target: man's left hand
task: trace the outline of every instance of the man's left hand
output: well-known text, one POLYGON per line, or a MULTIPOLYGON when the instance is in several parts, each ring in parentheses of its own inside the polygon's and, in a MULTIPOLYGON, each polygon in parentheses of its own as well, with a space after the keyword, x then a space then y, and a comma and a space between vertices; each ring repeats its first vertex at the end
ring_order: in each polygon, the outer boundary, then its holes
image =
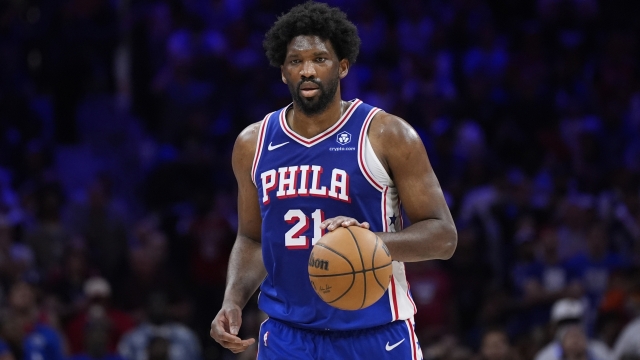
POLYGON ((368 222, 363 222, 361 223, 357 220, 353 218, 344 216, 337 216, 323 221, 320 226, 321 229, 325 229, 329 231, 332 231, 340 227, 358 226, 367 229, 369 229, 370 226, 368 222))

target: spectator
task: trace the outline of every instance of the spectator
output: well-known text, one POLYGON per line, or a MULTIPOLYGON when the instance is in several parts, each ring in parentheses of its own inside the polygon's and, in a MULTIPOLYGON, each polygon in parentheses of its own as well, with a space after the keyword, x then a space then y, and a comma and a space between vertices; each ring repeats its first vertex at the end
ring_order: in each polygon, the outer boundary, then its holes
POLYGON ((520 359, 515 350, 511 345, 507 333, 501 329, 490 329, 483 334, 479 352, 475 359, 476 360, 516 360, 520 359))
POLYGON ((16 358, 33 359, 61 360, 65 359, 63 340, 56 330, 47 323, 38 307, 34 286, 25 282, 17 282, 11 287, 8 298, 9 306, 3 319, 2 334, 7 340, 16 358))
POLYGON ((113 196, 111 179, 105 176, 99 176, 91 182, 86 192, 86 201, 70 203, 69 212, 69 228, 84 238, 88 259, 100 272, 106 279, 112 282, 117 278, 123 278, 127 273, 127 234, 124 220, 125 216, 124 211, 113 196))
POLYGON ((640 357, 640 292, 636 289, 629 300, 629 306, 635 314, 635 318, 624 327, 616 342, 613 350, 612 359, 622 359, 626 357, 633 358, 633 356, 640 357))
POLYGON ((610 278, 614 272, 623 268, 627 267, 627 260, 620 254, 610 250, 610 243, 606 229, 606 224, 598 222, 592 224, 588 228, 586 238, 586 249, 581 251, 576 255, 567 260, 566 267, 570 278, 580 286, 584 290, 588 300, 588 304, 587 325, 590 333, 593 329, 597 309, 602 300, 604 294, 609 287, 610 278))
MULTIPOLYGON (((610 349, 603 342, 593 339, 588 339, 585 330, 584 326, 586 311, 585 301, 567 298, 563 298, 555 302, 551 311, 551 325, 554 338, 551 342, 536 354, 535 360, 561 360, 565 359, 563 356, 565 349, 573 356, 582 356, 588 354, 584 359, 606 360, 610 359, 611 353, 610 349)), ((575 359, 582 359, 581 357, 575 359)))
POLYGON ((108 353, 115 353, 121 337, 135 326, 133 318, 128 314, 113 307, 111 303, 111 286, 104 278, 98 277, 94 277, 87 279, 84 283, 84 293, 87 303, 84 309, 71 320, 66 328, 66 334, 68 339, 69 351, 72 355, 82 353, 83 351, 88 352, 86 342, 89 341, 93 344, 102 341, 102 337, 105 337, 104 351, 90 351, 91 356, 97 357, 96 353, 100 353, 104 355, 108 353), (98 322, 98 327, 91 329, 95 332, 88 338, 84 335, 88 327, 91 327, 94 322, 98 322))
MULTIPOLYGON (((146 359, 153 354, 149 353, 151 341, 160 337, 168 341, 169 360, 200 360, 202 356, 201 351, 201 347, 197 335, 190 329, 184 325, 174 321, 169 318, 168 300, 166 294, 160 293, 154 293, 149 296, 146 311, 146 319, 139 325, 123 336, 118 346, 119 352, 126 360, 133 360, 146 359)), ((155 352, 162 353, 158 348, 162 348, 163 343, 161 342, 151 347, 154 355, 160 356, 155 352)))
POLYGON ((187 297, 186 285, 179 278, 168 263, 169 254, 167 250, 167 240, 166 235, 153 221, 145 220, 139 223, 136 229, 137 243, 130 249, 129 260, 132 271, 131 275, 121 280, 115 301, 117 307, 132 314, 136 320, 143 315, 146 305, 145 301, 151 294, 159 292, 168 295, 171 317, 185 322, 190 319, 191 309, 191 303, 187 297))
POLYGON ((602 357, 603 355, 594 354, 594 353, 590 348, 588 339, 583 327, 575 325, 567 328, 562 336, 560 341, 561 351, 559 359, 574 360, 606 360, 610 357, 602 357))
POLYGON ((53 182, 42 185, 36 193, 36 211, 37 221, 33 229, 28 230, 26 237, 26 244, 32 248, 35 255, 36 264, 41 276, 45 276, 51 272, 58 271, 61 266, 65 247, 69 244, 71 237, 70 233, 63 223, 61 218, 61 214, 65 199, 65 194, 61 184, 53 182))
MULTIPOLYGON (((433 343, 422 343, 426 358, 440 348, 441 358, 469 357, 465 348, 480 348, 481 330, 496 324, 503 325, 521 358, 529 360, 549 342, 563 347, 555 333, 543 336, 545 327, 558 327, 550 316, 553 302, 564 297, 591 299, 583 317, 589 344, 597 338, 616 351, 612 360, 637 358, 637 313, 631 311, 636 274, 628 271, 640 265, 640 42, 638 38, 640 1, 553 0, 406 0, 329 0, 357 17, 363 55, 343 84, 343 94, 367 94, 375 105, 402 113, 422 137, 460 231, 456 255, 436 272, 407 269, 418 314, 432 319, 424 324, 433 343)), ((15 284, 26 282, 37 292, 35 323, 68 331, 73 317, 91 314, 83 283, 96 273, 108 280, 113 306, 143 320, 146 296, 157 291, 168 293, 171 316, 198 333, 208 360, 230 360, 208 337, 211 306, 220 299, 228 253, 237 225, 230 154, 235 134, 277 104, 285 105, 290 94, 260 61, 262 33, 293 1, 255 0, 66 0, 38 1, 0 0, 0 327, 14 359, 24 359, 23 339, 39 338, 35 330, 15 325, 26 320, 9 300, 15 284), (135 222, 152 212, 158 223, 144 229, 135 222), (216 193, 215 210, 209 202, 216 193)), ((84 334, 100 344, 100 331, 90 330, 84 325, 67 337, 70 350, 83 351, 84 334)), ((167 337, 160 336, 149 344, 160 359, 165 355, 167 337)), ((250 315, 243 336, 253 337, 259 316, 250 315)))
POLYGON ((79 354, 71 356, 69 360, 124 360, 123 358, 113 351, 109 350, 110 326, 109 322, 104 318, 96 314, 93 320, 87 323, 83 333, 79 335, 83 340, 83 349, 79 354))
POLYGON ((60 304, 59 313, 62 322, 66 323, 86 306, 86 297, 83 287, 85 282, 92 274, 97 272, 88 258, 85 246, 81 237, 74 237, 71 244, 66 248, 64 256, 63 266, 60 272, 51 273, 46 280, 46 289, 51 296, 60 304))

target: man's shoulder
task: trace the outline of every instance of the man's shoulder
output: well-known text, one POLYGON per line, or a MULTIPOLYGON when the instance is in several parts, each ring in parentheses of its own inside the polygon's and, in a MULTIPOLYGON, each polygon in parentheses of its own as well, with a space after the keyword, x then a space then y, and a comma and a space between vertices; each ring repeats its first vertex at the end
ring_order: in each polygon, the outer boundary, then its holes
POLYGON ((242 145, 246 144, 250 144, 254 145, 258 138, 262 124, 266 120, 262 120, 251 124, 244 128, 237 136, 236 143, 242 145))
POLYGON ((378 142, 385 144, 394 144, 398 145, 406 143, 414 145, 413 141, 422 141, 416 130, 404 119, 396 115, 383 111, 379 111, 373 118, 368 132, 369 138, 378 140, 378 142))

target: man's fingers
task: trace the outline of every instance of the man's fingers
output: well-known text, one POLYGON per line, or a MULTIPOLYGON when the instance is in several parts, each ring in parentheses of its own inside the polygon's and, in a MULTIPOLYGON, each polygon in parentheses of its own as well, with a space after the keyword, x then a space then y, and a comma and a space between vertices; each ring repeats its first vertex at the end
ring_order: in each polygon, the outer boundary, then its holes
POLYGON ((228 333, 223 329, 219 328, 217 329, 212 329, 210 332, 211 337, 222 345, 227 344, 238 344, 242 342, 242 340, 238 337, 234 335, 228 333))
POLYGON ((243 352, 244 351, 250 346, 255 343, 255 339, 247 339, 245 340, 241 340, 241 342, 239 343, 230 343, 224 342, 220 343, 222 346, 226 348, 235 353, 243 352))
POLYGON ((237 309, 232 309, 227 312, 227 316, 229 323, 229 330, 232 335, 237 335, 242 322, 241 315, 240 311, 237 309))
MULTIPOLYGON (((213 339, 222 344, 222 342, 233 343, 240 343, 241 339, 234 334, 227 332, 226 326, 226 321, 222 320, 222 318, 216 318, 212 323, 211 329, 210 331, 210 335, 213 339)), ((229 318, 225 319, 229 321, 229 318)))
POLYGON ((325 229, 332 231, 339 227, 358 226, 369 229, 369 224, 366 222, 361 223, 356 219, 343 216, 339 216, 334 218, 328 219, 321 223, 320 228, 325 229))

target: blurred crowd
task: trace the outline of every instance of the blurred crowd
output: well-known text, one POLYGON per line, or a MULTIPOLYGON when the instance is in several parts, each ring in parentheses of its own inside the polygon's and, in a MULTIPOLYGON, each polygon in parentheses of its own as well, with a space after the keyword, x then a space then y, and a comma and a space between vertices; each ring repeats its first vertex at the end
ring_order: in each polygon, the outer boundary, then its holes
MULTIPOLYGON (((242 359, 255 357, 255 348, 236 357, 209 339, 209 325, 221 305, 227 260, 236 232, 235 183, 230 166, 231 147, 239 130, 292 101, 277 69, 269 67, 261 45, 264 34, 277 17, 299 1, 269 0, 0 0, 0 359, 153 360, 242 359)), ((359 58, 342 84, 344 99, 359 98, 407 120, 420 133, 458 226, 458 249, 451 260, 406 264, 407 274, 417 309, 416 324, 425 360, 472 360, 565 359, 598 360, 640 359, 640 58, 640 2, 624 0, 334 0, 327 3, 341 7, 357 25, 363 42, 359 58)), ((255 337, 263 315, 252 300, 245 311, 242 337, 255 337)))

